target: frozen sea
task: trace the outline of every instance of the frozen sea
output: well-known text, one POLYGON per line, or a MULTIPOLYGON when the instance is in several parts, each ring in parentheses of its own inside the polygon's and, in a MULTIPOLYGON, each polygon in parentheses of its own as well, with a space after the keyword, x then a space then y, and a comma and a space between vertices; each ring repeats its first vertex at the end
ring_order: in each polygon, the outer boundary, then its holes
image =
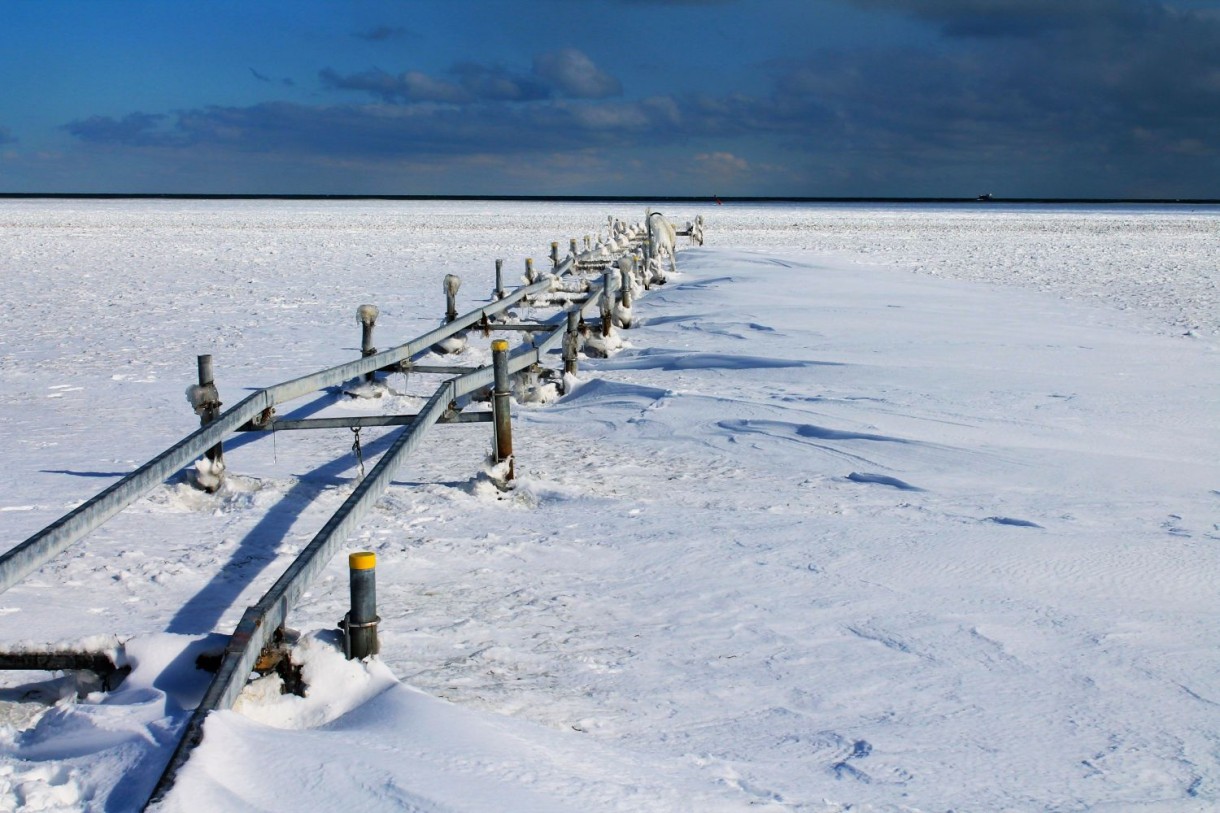
MULTIPOLYGON (((383 654, 368 664, 345 663, 329 642, 347 598, 342 556, 293 614, 310 694, 282 697, 272 679, 253 683, 237 709, 215 715, 165 810, 654 811, 1214 810, 1220 802, 1220 597, 1220 210, 1215 207, 664 205, 678 223, 704 215, 708 244, 680 249, 676 277, 640 298, 622 351, 608 359, 582 359, 578 387, 552 404, 516 406, 517 487, 503 494, 487 481, 485 426, 436 427, 350 543, 377 553, 383 654)), ((0 201, 0 532, 11 547, 190 432, 198 423, 183 396, 200 353, 213 353, 222 400, 359 356, 358 305, 379 305, 375 344, 386 349, 435 327, 443 313, 442 277, 460 275, 459 311, 488 300, 498 257, 513 271, 606 226, 607 215, 642 220, 643 208, 614 202, 0 201)), ((0 597, 0 640, 9 646, 121 643, 134 672, 118 691, 77 695, 61 676, 0 673, 0 810, 138 810, 204 684, 192 655, 229 631, 354 487, 359 473, 349 430, 238 438, 225 448, 230 480, 212 496, 172 479, 0 597), (51 705, 17 702, 37 690, 51 705)), ((412 412, 431 391, 429 378, 392 375, 387 397, 367 402, 319 392, 284 415, 412 412)), ((389 430, 364 430, 366 466, 388 445, 389 430)), ((474 336, 458 364, 486 362, 486 341, 474 336)))

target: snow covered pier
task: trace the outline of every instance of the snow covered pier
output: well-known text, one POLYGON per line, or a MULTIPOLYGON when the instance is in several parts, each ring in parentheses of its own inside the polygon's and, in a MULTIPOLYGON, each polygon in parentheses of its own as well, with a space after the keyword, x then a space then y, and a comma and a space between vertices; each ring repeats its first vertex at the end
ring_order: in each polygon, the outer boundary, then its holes
MULTIPOLYGON (((176 749, 149 800, 154 804, 164 798, 193 748, 201 742, 208 713, 233 706, 253 672, 266 673, 289 664, 284 648, 296 638, 286 630, 287 616, 387 488, 404 458, 416 449, 426 432, 435 424, 483 422, 495 415, 494 474, 509 488, 513 470, 508 401, 514 388, 522 399, 545 400, 544 387, 562 391, 573 373, 581 346, 604 357, 615 349, 614 324, 629 328, 632 291, 665 279, 662 274, 645 281, 643 269, 666 256, 673 263, 674 228, 658 214, 649 213, 646 225, 631 226, 612 217, 606 238, 585 239, 585 251, 560 258, 553 242, 550 273, 542 274, 528 258, 522 286, 506 292, 498 260, 495 286, 490 302, 459 316, 455 306, 461 280, 453 273, 445 276, 446 312, 442 325, 406 343, 380 353, 373 345, 373 332, 379 313, 375 305, 361 305, 356 316, 362 326, 361 358, 257 391, 222 413, 211 354, 198 357, 198 384, 187 387, 187 399, 200 416, 201 428, 0 557, 0 591, 10 587, 194 460, 190 478, 209 494, 221 489, 226 475, 222 441, 237 432, 346 427, 357 434, 353 448, 362 462, 359 430, 365 426, 404 425, 371 470, 265 595, 247 610, 224 647, 215 676, 191 716, 176 749), (320 390, 336 387, 352 397, 379 398, 386 390, 385 375, 447 375, 417 414, 288 420, 277 419, 275 407, 320 390), (426 354, 462 352, 471 331, 527 336, 511 355, 506 338, 491 342, 495 364, 465 368, 417 363, 426 354), (557 312, 529 323, 505 321, 512 308, 527 305, 534 311, 550 307, 557 312), (462 412, 469 405, 484 399, 493 385, 494 412, 462 412), (563 374, 557 374, 544 365, 562 345, 563 374), (598 336, 590 336, 586 320, 596 309, 600 320, 598 336), (557 384, 543 385, 543 378, 556 378, 557 384)), ((25 662, 42 669, 48 663, 94 663, 91 655, 46 654, 0 660, 15 669, 25 662)), ((105 676, 121 670, 112 663, 105 676)))

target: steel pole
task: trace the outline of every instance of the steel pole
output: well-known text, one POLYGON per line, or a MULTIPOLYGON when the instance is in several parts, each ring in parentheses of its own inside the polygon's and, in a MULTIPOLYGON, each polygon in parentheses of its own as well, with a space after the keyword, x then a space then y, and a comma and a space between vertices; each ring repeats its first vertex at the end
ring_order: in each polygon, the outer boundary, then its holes
POLYGON ((344 620, 345 653, 348 659, 362 659, 379 653, 377 626, 379 619, 376 610, 376 555, 370 551, 349 554, 350 610, 344 620))
MULTIPOLYGON (((373 344, 373 336, 375 324, 380 310, 373 304, 363 304, 357 310, 357 316, 362 325, 362 338, 361 342, 362 358, 366 358, 375 355, 377 351, 373 344)), ((375 371, 369 371, 364 376, 364 380, 371 383, 375 381, 375 371)))
POLYGON ((446 297, 446 313, 445 320, 446 324, 451 323, 457 319, 458 314, 456 304, 456 297, 460 288, 461 280, 457 275, 451 274, 447 274, 444 279, 443 286, 446 297))
POLYGON ((578 356, 580 340, 579 329, 580 308, 574 308, 567 312, 567 325, 563 341, 563 359, 565 375, 575 375, 578 370, 578 356))
MULTIPOLYGON (((213 359, 209 353, 197 357, 198 382, 201 389, 209 393, 210 400, 206 402, 200 412, 200 422, 201 428, 209 425, 219 417, 221 404, 214 382, 213 359)), ((213 471, 217 473, 218 482, 216 486, 207 490, 211 492, 219 488, 219 481, 223 479, 224 462, 223 457, 223 445, 220 441, 205 452, 205 456, 212 465, 213 471)))
POLYGON ((602 337, 609 337, 612 331, 613 309, 612 278, 612 272, 607 270, 603 272, 603 285, 600 302, 601 330, 602 337))
POLYGON ((514 470, 510 402, 511 397, 508 364, 508 340, 498 339, 492 342, 494 386, 493 393, 493 417, 495 448, 495 464, 507 462, 506 482, 514 479, 514 470))

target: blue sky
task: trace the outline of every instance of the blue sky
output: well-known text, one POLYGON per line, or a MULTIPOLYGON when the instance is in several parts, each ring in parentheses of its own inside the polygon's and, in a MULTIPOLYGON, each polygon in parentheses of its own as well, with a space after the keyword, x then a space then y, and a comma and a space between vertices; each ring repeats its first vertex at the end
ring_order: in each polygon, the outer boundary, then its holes
POLYGON ((1220 0, 384 0, 7 0, 0 10, 0 192, 160 193, 970 196, 987 190, 1001 197, 1220 197, 1220 0))

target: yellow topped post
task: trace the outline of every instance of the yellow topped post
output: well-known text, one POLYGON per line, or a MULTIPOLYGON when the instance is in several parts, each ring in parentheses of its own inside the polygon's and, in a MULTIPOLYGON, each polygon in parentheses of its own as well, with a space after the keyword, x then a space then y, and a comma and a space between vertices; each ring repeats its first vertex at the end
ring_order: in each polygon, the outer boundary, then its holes
POLYGON ((348 659, 361 659, 379 653, 379 643, 377 635, 377 625, 380 620, 376 612, 376 591, 375 576, 376 556, 374 552, 363 551, 349 554, 349 568, 351 608, 344 618, 343 622, 345 653, 348 659))
POLYGON ((511 428, 511 417, 509 401, 511 395, 508 368, 508 340, 496 339, 492 343, 494 381, 493 396, 493 421, 495 448, 494 455, 495 463, 508 462, 505 481, 511 481, 514 477, 514 470, 511 428))

